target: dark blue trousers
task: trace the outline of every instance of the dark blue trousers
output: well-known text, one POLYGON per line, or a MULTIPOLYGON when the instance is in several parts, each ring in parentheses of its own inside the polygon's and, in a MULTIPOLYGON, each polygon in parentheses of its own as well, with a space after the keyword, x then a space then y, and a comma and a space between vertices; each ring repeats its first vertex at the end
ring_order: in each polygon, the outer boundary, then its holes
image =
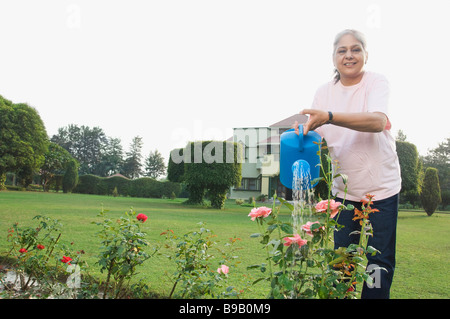
MULTIPOLYGON (((361 299, 388 299, 390 296, 390 289, 393 278, 395 266, 396 240, 396 234, 399 196, 397 194, 389 198, 377 201, 375 197, 371 207, 379 210, 379 212, 370 213, 369 218, 373 228, 373 237, 369 237, 368 244, 381 252, 374 256, 368 255, 367 271, 371 272, 371 276, 374 280, 373 285, 368 286, 365 282, 361 294, 361 299), (384 267, 387 271, 375 268, 377 267, 384 267)), ((359 220, 353 221, 354 214, 353 210, 347 211, 345 210, 340 213, 337 223, 346 227, 334 233, 335 249, 342 247, 346 247, 350 244, 358 244, 359 240, 359 235, 348 235, 352 232, 361 229, 359 220)), ((362 202, 355 202, 346 200, 345 204, 351 204, 357 209, 362 210, 361 206, 362 202)), ((342 199, 336 198, 336 201, 342 202, 342 199)))

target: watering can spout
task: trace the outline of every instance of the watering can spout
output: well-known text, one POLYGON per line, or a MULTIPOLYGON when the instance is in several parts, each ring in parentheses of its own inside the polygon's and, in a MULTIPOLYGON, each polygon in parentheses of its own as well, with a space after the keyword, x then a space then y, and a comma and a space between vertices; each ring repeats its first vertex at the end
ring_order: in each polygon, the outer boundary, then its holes
POLYGON ((310 180, 311 176, 311 172, 309 163, 306 161, 301 159, 296 161, 292 164, 292 172, 293 176, 292 185, 292 189, 297 189, 295 190, 304 189, 310 189, 311 187, 310 180))
POLYGON ((310 174, 310 166, 308 162, 304 160, 301 159, 296 161, 292 164, 292 171, 294 176, 304 176, 310 174))

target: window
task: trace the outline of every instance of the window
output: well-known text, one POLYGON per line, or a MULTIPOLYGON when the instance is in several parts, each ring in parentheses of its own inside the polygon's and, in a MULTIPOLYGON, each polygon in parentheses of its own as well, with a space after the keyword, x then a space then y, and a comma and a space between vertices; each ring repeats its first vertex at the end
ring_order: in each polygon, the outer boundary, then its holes
POLYGON ((249 190, 260 191, 261 189, 261 179, 259 178, 242 178, 241 185, 238 189, 241 190, 249 190))

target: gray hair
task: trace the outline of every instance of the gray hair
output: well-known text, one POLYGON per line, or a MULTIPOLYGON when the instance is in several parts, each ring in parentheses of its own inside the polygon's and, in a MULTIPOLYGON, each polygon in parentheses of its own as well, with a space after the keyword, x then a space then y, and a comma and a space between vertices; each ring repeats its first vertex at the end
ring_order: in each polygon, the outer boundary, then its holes
MULTIPOLYGON (((349 34, 354 36, 361 44, 365 52, 366 50, 367 52, 367 42, 365 36, 362 32, 352 29, 345 29, 336 35, 333 45, 334 51, 333 50, 333 55, 334 55, 338 44, 341 38, 345 35, 349 34)), ((340 79, 340 74, 336 68, 335 67, 334 74, 335 72, 334 78, 336 84, 340 79)))

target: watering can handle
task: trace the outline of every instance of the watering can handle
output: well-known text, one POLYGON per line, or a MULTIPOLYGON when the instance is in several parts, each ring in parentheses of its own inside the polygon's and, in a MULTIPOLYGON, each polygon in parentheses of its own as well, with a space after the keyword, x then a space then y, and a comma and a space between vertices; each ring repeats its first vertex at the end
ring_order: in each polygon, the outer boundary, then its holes
POLYGON ((303 152, 304 148, 304 143, 303 139, 304 141, 303 129, 303 125, 299 125, 299 152, 303 152))

